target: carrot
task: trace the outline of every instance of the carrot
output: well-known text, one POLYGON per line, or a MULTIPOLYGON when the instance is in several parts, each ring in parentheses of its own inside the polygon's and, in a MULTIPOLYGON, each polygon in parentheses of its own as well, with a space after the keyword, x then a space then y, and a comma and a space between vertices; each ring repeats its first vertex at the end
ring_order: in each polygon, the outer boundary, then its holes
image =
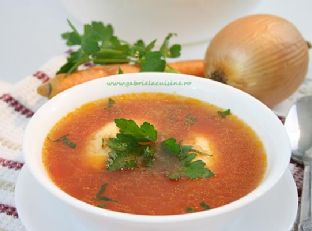
MULTIPOLYGON (((54 77, 47 82, 41 85, 37 88, 37 92, 41 95, 46 97, 51 98, 57 94, 71 87, 84 82, 95 79, 108 76, 113 75, 118 73, 119 67, 123 73, 136 73, 140 71, 139 66, 130 64, 115 64, 111 65, 97 66, 91 67, 85 70, 77 71, 73 73, 69 74, 59 74, 54 77)), ((204 76, 203 65, 203 60, 190 60, 188 61, 181 61, 167 64, 172 68, 181 73, 199 76, 204 76)))
POLYGON ((91 67, 85 70, 78 71, 70 74, 59 74, 54 77, 47 82, 41 85, 37 88, 37 92, 41 95, 50 98, 67 89, 74 86, 85 82, 91 80, 112 75, 117 74, 119 67, 125 73, 134 73, 139 72, 139 67, 134 65, 126 64, 122 64, 118 65, 114 65, 98 66, 91 67))
POLYGON ((176 70, 180 73, 186 74, 193 75, 201 77, 204 77, 204 65, 203 60, 189 60, 185 61, 180 61, 168 64, 170 67, 176 70))

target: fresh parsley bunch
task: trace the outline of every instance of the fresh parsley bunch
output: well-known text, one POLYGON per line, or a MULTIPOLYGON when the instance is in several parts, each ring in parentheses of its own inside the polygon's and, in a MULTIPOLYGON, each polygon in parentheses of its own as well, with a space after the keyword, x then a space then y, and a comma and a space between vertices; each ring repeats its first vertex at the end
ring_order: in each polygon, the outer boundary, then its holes
POLYGON ((127 63, 139 65, 142 72, 148 72, 152 71, 161 72, 165 71, 167 66, 166 61, 167 58, 176 58, 180 56, 181 49, 181 45, 177 44, 170 46, 169 42, 173 35, 175 34, 171 33, 166 36, 159 49, 155 49, 156 40, 146 43, 142 40, 138 40, 133 45, 121 39, 114 34, 113 28, 110 24, 106 25, 101 22, 92 22, 89 24, 84 25, 83 34, 79 33, 72 23, 68 19, 68 23, 72 31, 68 32, 62 34, 62 38, 66 40, 66 44, 71 47, 76 45, 78 49, 70 54, 67 59, 67 62, 61 67, 57 73, 71 73, 77 70, 80 65, 87 62, 91 62, 95 64, 116 64, 127 63))

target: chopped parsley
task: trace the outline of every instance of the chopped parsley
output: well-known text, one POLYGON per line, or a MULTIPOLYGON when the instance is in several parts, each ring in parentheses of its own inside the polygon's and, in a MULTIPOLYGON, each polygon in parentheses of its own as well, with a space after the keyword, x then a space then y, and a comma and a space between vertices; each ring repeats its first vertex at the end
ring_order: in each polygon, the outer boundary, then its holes
POLYGON ((181 179, 179 178, 183 177, 187 177, 191 179, 203 178, 207 178, 215 175, 214 173, 206 167, 205 163, 201 160, 194 160, 198 152, 191 147, 193 146, 186 145, 182 145, 176 142, 176 139, 170 138, 162 142, 163 147, 168 153, 177 157, 179 161, 179 166, 175 169, 169 173, 168 177, 173 180, 181 179))
POLYGON ((124 73, 120 66, 119 66, 117 74, 123 74, 124 73))
MULTIPOLYGON (((203 201, 199 204, 202 210, 203 211, 211 209, 209 205, 204 201, 203 201)), ((192 207, 187 207, 185 210, 186 213, 190 213, 199 212, 199 211, 192 207)))
POLYGON ((72 141, 68 138, 68 135, 63 135, 65 136, 62 136, 55 140, 52 141, 55 142, 61 142, 65 145, 72 149, 75 149, 77 145, 72 141))
POLYGON ((191 207, 190 207, 189 207, 185 209, 185 212, 188 213, 193 213, 197 211, 193 208, 191 207))
POLYGON ((223 111, 219 111, 217 112, 218 114, 221 118, 225 118, 230 115, 231 115, 231 110, 229 109, 227 109, 223 111))
POLYGON ((157 139, 157 132, 154 127, 154 126, 147 122, 144 122, 140 127, 133 120, 121 119, 115 119, 115 125, 119 128, 119 132, 115 138, 109 138, 108 145, 110 149, 108 163, 107 167, 109 171, 121 170, 128 169, 132 169, 138 166, 143 166, 147 167, 152 165, 156 151, 155 146, 155 142, 157 139))
POLYGON ((204 201, 203 201, 200 203, 200 207, 204 210, 209 210, 210 208, 210 206, 204 201))
POLYGON ((108 98, 107 107, 108 108, 112 108, 116 102, 111 98, 108 98))
MULTIPOLYGON (((109 197, 105 196, 104 195, 105 192, 108 185, 108 183, 104 183, 100 188, 95 197, 95 200, 99 201, 114 202, 118 202, 109 197)), ((105 204, 100 205, 103 206, 103 205, 106 206, 105 204)))
POLYGON ((146 43, 141 40, 136 41, 133 45, 116 36, 112 26, 108 24, 106 25, 101 22, 92 22, 89 24, 84 24, 83 33, 80 33, 68 19, 69 28, 71 28, 70 32, 63 33, 62 36, 68 46, 76 46, 78 49, 70 54, 67 59, 67 62, 58 70, 57 74, 62 73, 71 73, 77 70, 80 65, 84 63, 89 62, 96 64, 110 64, 125 63, 136 64, 140 66, 142 72, 147 71, 156 71, 161 72, 165 71, 167 66, 166 59, 169 58, 176 58, 180 56, 181 50, 181 45, 177 44, 170 45, 169 43, 171 38, 175 35, 171 33, 166 36, 159 49, 155 49, 156 39, 146 44, 146 43))

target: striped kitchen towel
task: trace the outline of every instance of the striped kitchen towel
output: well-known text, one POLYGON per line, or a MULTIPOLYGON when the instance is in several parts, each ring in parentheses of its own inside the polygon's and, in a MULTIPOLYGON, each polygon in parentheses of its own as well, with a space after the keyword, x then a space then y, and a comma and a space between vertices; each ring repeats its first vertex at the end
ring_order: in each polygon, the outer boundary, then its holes
POLYGON ((28 122, 34 113, 41 105, 45 103, 47 99, 37 94, 36 91, 37 86, 48 80, 50 76, 54 76, 57 69, 65 62, 65 56, 60 56, 52 59, 46 64, 32 75, 27 77, 18 83, 12 86, 10 90, 0 95, 0 178, 0 231, 20 231, 25 230, 19 218, 15 207, 14 196, 15 185, 20 171, 23 166, 22 146, 23 132, 28 122))
MULTIPOLYGON (((38 108, 48 100, 37 94, 36 89, 42 83, 47 81, 50 77, 55 75, 56 71, 65 61, 66 56, 60 56, 52 59, 46 64, 32 75, 27 77, 18 83, 12 86, 10 90, 0 95, 0 182, 0 231, 23 231, 25 230, 19 218, 15 207, 14 196, 15 185, 20 171, 23 166, 22 146, 23 132, 28 122, 38 108)), ((285 112, 294 101, 297 98, 303 95, 312 94, 312 82, 309 78, 298 91, 298 92, 276 108, 277 113, 285 112)), ((290 167, 296 181, 298 187, 299 193, 301 192, 302 176, 302 167, 294 163, 290 163, 290 167)))

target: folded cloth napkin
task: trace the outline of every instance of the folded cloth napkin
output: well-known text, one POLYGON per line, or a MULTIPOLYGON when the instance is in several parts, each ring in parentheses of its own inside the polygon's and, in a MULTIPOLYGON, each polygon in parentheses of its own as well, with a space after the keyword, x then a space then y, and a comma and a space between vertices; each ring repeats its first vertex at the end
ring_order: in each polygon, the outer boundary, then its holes
MULTIPOLYGON (((65 56, 60 56, 52 59, 32 75, 27 77, 10 88, 7 92, 0 95, 0 182, 0 231, 24 231, 25 229, 20 221, 15 207, 14 196, 15 185, 20 171, 23 166, 22 145, 23 132, 29 120, 38 108, 48 100, 37 94, 36 89, 40 84, 47 81, 50 77, 54 76, 59 67, 65 62, 65 56)), ((289 106, 300 96, 308 94, 312 94, 312 82, 309 78, 296 93, 282 104, 276 107, 276 111, 283 115, 288 110, 289 106)), ((302 166, 295 163, 290 163, 290 168, 293 174, 297 184, 299 193, 301 192, 302 176, 302 166)))

